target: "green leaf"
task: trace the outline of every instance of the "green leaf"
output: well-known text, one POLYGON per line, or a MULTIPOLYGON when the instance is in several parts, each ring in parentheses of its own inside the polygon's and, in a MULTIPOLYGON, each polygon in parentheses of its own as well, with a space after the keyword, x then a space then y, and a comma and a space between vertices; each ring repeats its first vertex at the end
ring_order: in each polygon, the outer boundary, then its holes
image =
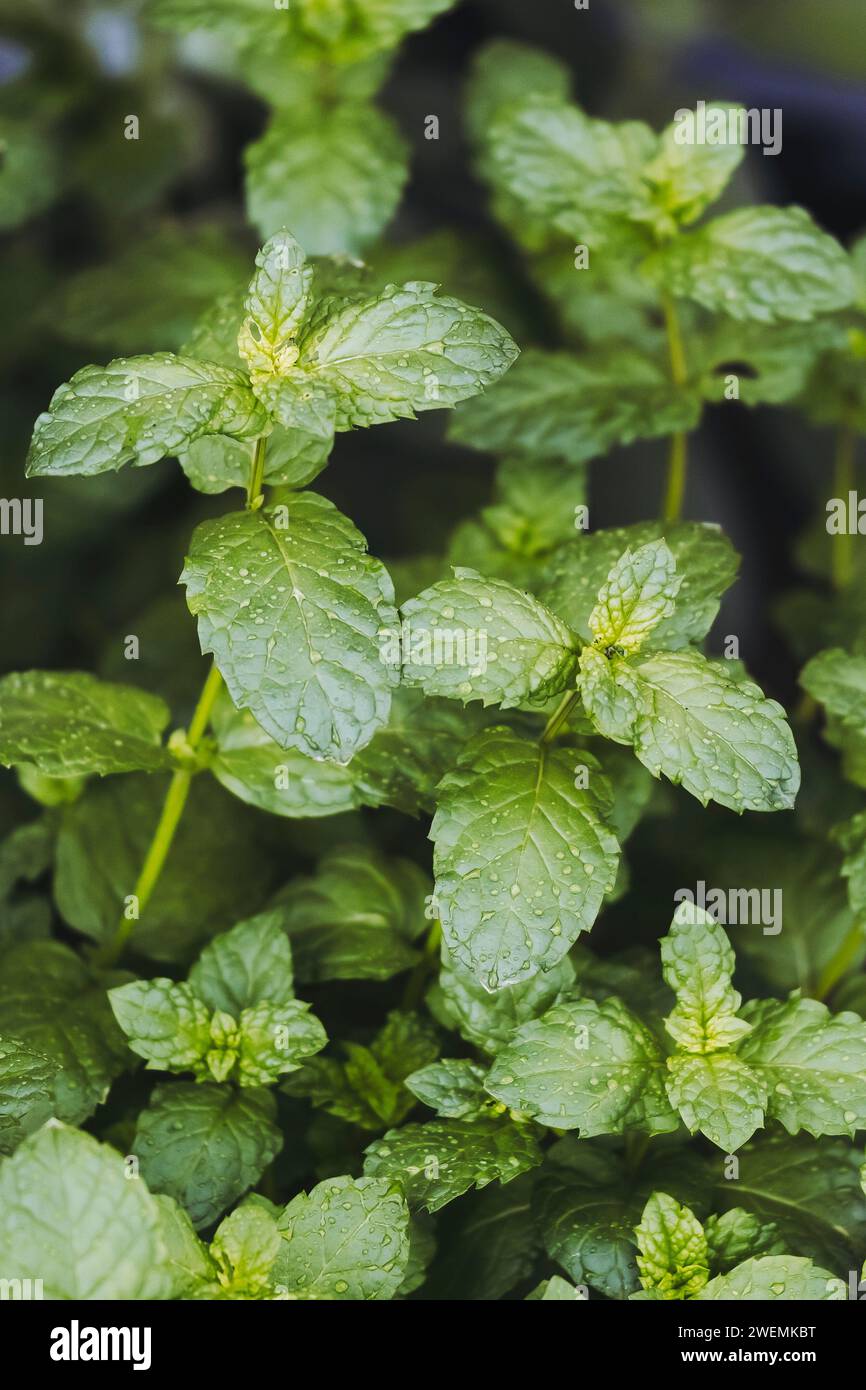
POLYGON ((501 376, 517 357, 518 349, 502 326, 480 310, 438 293, 433 283, 413 281, 401 286, 388 286, 378 296, 346 302, 334 312, 314 319, 301 336, 299 366, 311 380, 333 391, 337 401, 337 430, 343 430, 415 416, 418 412, 451 406, 477 393, 501 376))
POLYGON ((157 1300, 172 1297, 172 1278, 162 1234, 160 1207, 141 1181, 129 1181, 125 1163, 114 1149, 77 1130, 56 1123, 43 1127, 0 1165, 0 1268, 17 1279, 39 1279, 43 1286, 42 1297, 53 1300, 157 1300))
POLYGON ((1 1036, 0 1041, 0 1154, 10 1153, 22 1139, 52 1116, 55 1104, 54 1083, 58 1067, 56 1061, 32 1049, 15 1037, 1 1036))
POLYGON ((0 128, 0 228, 4 231, 16 228, 41 212, 55 201, 62 186, 62 169, 50 135, 32 120, 17 120, 4 114, 0 128))
POLYGON ((796 1249, 839 1274, 858 1267, 866 1235, 866 1199, 860 1181, 861 1154, 847 1139, 831 1138, 817 1140, 801 1135, 795 1138, 781 1134, 761 1137, 738 1154, 739 1178, 731 1182, 716 1154, 708 1166, 704 1190, 711 1193, 715 1208, 743 1207, 763 1222, 774 1222, 787 1249, 796 1249))
POLYGON ((171 715, 164 701, 134 687, 100 681, 87 673, 34 671, 8 675, 0 681, 0 762, 6 766, 28 762, 50 777, 70 777, 138 770, 155 771, 169 766, 169 759, 160 739, 171 715))
POLYGON ((144 1179, 152 1189, 172 1196, 186 1208, 197 1230, 210 1224, 258 1179, 282 1147, 283 1137, 275 1123, 276 1107, 271 1095, 265 1090, 247 1088, 240 1090, 214 1083, 174 1082, 155 1088, 148 1106, 139 1115, 134 1145, 144 1179))
MULTIPOLYGON (((663 773, 675 784, 680 784, 705 805, 712 799, 734 810, 783 810, 792 808, 801 781, 795 745, 781 705, 769 699, 751 681, 736 681, 696 651, 679 651, 641 657, 628 669, 637 701, 630 733, 638 758, 656 778, 663 773)), ((626 663, 612 662, 612 676, 618 682, 626 663)))
MULTIPOLYGON (((653 187, 656 201, 673 222, 686 225, 692 223, 721 195, 745 155, 745 143, 738 138, 711 143, 701 138, 702 132, 697 112, 689 112, 687 116, 666 127, 660 136, 658 153, 644 168, 644 175, 653 187)), ((725 123, 722 128, 726 137, 732 122, 746 115, 742 107, 712 101, 704 105, 705 129, 713 129, 713 123, 725 123)), ((739 135, 738 124, 733 130, 739 135)))
POLYGON ((569 957, 564 957, 547 972, 541 972, 522 982, 508 986, 491 994, 471 971, 462 966, 444 950, 439 979, 428 994, 428 1006, 443 1025, 457 1031, 468 1041, 487 1053, 494 1054, 507 1043, 517 1027, 544 1013, 574 983, 574 970, 569 957))
POLYGON ((673 613, 681 579, 676 572, 676 560, 663 539, 646 544, 635 551, 625 550, 613 567, 599 590, 597 602, 589 617, 589 627, 596 645, 602 647, 614 646, 627 653, 636 652, 664 619, 673 613))
POLYGON ((167 1262, 172 1281, 171 1299, 179 1299, 203 1296, 212 1296, 217 1276, 217 1269, 206 1246, 199 1239, 186 1212, 174 1199, 163 1194, 154 1194, 153 1199, 159 1209, 160 1233, 167 1252, 167 1262))
POLYGON ((506 38, 495 38, 474 51, 465 102, 465 119, 473 140, 479 144, 485 141, 495 119, 525 99, 528 92, 547 95, 566 101, 570 93, 571 75, 566 64, 543 50, 506 38))
POLYGON ((647 1203, 636 1231, 639 1252, 637 1262, 642 1288, 655 1292, 665 1299, 684 1299, 696 1296, 709 1279, 709 1255, 704 1229, 691 1210, 663 1192, 654 1192, 647 1203))
POLYGON ((642 177, 643 166, 656 151, 657 139, 648 127, 639 122, 610 123, 589 118, 579 108, 551 94, 526 96, 507 111, 501 111, 490 133, 486 162, 495 185, 520 202, 534 218, 543 218, 562 232, 592 245, 602 245, 622 218, 638 222, 652 221, 651 191, 642 177))
POLYGON ((645 649, 674 650, 704 639, 718 613, 720 597, 736 577, 739 559, 730 542, 716 525, 688 522, 666 526, 658 522, 644 522, 628 527, 576 533, 573 540, 554 551, 539 591, 540 598, 586 641, 593 640, 589 620, 599 589, 623 550, 636 549, 662 537, 673 555, 680 582, 675 608, 646 638, 645 649))
POLYGON ((275 1216, 260 1202, 251 1199, 242 1204, 220 1223, 211 1245, 210 1252, 228 1286, 230 1297, 267 1296, 271 1293, 269 1275, 282 1246, 282 1241, 275 1216))
POLYGON ((210 1013, 188 984, 177 984, 165 977, 151 980, 137 980, 109 991, 109 998, 114 1015, 126 1035, 129 1047, 139 1056, 146 1058, 148 1070, 188 1071, 198 1067, 210 1047, 210 1013))
POLYGON ((729 1273, 718 1276, 709 1282, 695 1297, 702 1300, 750 1300, 765 1301, 779 1299, 798 1301, 844 1300, 848 1297, 846 1283, 813 1264, 809 1259, 781 1255, 749 1259, 729 1273))
POLYGON ((224 690, 215 705, 212 721, 217 747, 208 769, 226 789, 241 800, 271 813, 292 818, 306 818, 328 816, 356 808, 365 801, 356 784, 355 774, 358 758, 346 765, 311 758, 300 752, 280 748, 248 711, 236 708, 224 690))
POLYGON ((589 999, 557 1004, 541 1018, 522 1025, 496 1058, 484 1084, 488 1092, 512 1110, 527 1114, 539 1122, 560 1130, 579 1129, 582 1138, 635 1130, 655 1135, 676 1130, 678 1122, 665 1095, 665 1061, 657 1042, 642 1022, 614 997, 600 1005, 589 999))
POLYGON ((287 225, 310 254, 357 253, 377 237, 396 211, 408 174, 408 147, 392 118, 367 101, 343 101, 330 107, 316 103, 275 112, 264 135, 245 149, 246 201, 250 219, 265 238, 287 225))
POLYGON ((305 1058, 321 1050, 327 1042, 327 1034, 318 1019, 308 1012, 310 1005, 294 999, 281 1004, 265 1001, 241 1011, 237 1026, 238 1036, 236 1074, 240 1086, 254 1086, 271 1084, 284 1074, 297 1071, 305 1058))
POLYGON ((560 1276, 554 1275, 550 1279, 542 1281, 532 1292, 526 1295, 526 1300, 553 1301, 583 1301, 585 1295, 574 1286, 560 1276))
POLYGON ((267 1002, 279 1005, 292 1001, 294 997, 291 949, 283 929, 283 916, 279 910, 264 912, 239 924, 218 936, 207 945, 190 971, 188 981, 190 988, 212 1010, 221 1010, 237 1017, 243 1010, 267 1002))
POLYGON ((770 1000, 756 1001, 745 1008, 752 1030, 738 1049, 738 1055, 762 1080, 768 1092, 767 1113, 793 1135, 803 1128, 813 1136, 846 1134, 852 1138, 857 1130, 866 1128, 866 1071, 863 1060, 866 1043, 866 1025, 856 1014, 846 1012, 831 1016, 825 1005, 815 1000, 794 997, 785 1002, 770 1000))
POLYGON ((294 340, 310 309, 313 268, 306 264, 305 252, 292 235, 283 229, 270 238, 257 254, 255 271, 244 305, 246 315, 240 328, 238 343, 240 353, 247 365, 255 389, 258 376, 279 375, 294 364, 298 355, 294 340))
POLYGON ((406 1079, 407 1088, 441 1118, 467 1118, 478 1114, 489 1101, 483 1085, 485 1073, 484 1067, 468 1059, 442 1059, 410 1074, 406 1079))
POLYGON ((603 652, 592 646, 583 648, 579 660, 579 674, 577 683, 585 713, 592 727, 604 737, 625 744, 634 742, 642 705, 642 692, 632 664, 616 658, 615 648, 610 648, 603 652))
POLYGON ((848 728, 866 731, 866 655, 850 654, 839 648, 831 648, 821 652, 809 661, 801 673, 800 684, 813 698, 825 706, 826 710, 848 728))
POLYGON ((710 310, 738 319, 772 323, 780 320, 809 321, 818 315, 845 308, 854 299, 853 279, 846 254, 840 244, 819 229, 805 210, 798 207, 755 206, 736 210, 670 242, 655 260, 655 269, 670 293, 696 300, 710 310))
POLYGON ((425 927, 425 904, 431 887, 425 874, 408 860, 387 857, 368 846, 343 844, 322 857, 314 877, 296 879, 280 892, 273 904, 280 912, 282 925, 291 942, 298 979, 315 982, 331 979, 386 979, 413 964, 418 959, 412 943, 425 927))
POLYGON ((403 683, 423 688, 427 694, 460 698, 464 704, 474 699, 508 708, 529 701, 541 704, 565 689, 577 666, 576 637, 536 599, 501 580, 486 579, 471 569, 455 568, 454 577, 437 583, 403 605, 400 635, 403 683))
POLYGON ((594 354, 590 362, 565 353, 529 349, 498 387, 458 411, 449 427, 449 439, 467 446, 496 453, 517 453, 574 464, 603 454, 616 445, 693 429, 701 416, 701 400, 693 389, 674 386, 666 369, 652 358, 631 349, 620 348, 594 354))
POLYGON ((280 507, 232 514, 198 525, 180 582, 186 583, 189 609, 198 619, 201 650, 213 653, 235 705, 247 709, 280 746, 345 764, 386 723, 397 674, 379 659, 379 629, 396 625, 393 586, 382 564, 367 555, 363 536, 328 500, 306 492, 280 507))
MULTIPOLYGON (((166 961, 185 961, 202 941, 263 906, 274 876, 274 864, 261 839, 261 824, 210 779, 194 778, 188 802, 160 879, 134 931, 135 951, 166 961)), ((130 900, 165 801, 167 779, 134 775, 94 784, 76 804, 63 808, 56 853, 54 892, 57 907, 65 921, 96 941, 111 938, 122 914, 136 910, 130 900)))
POLYGON ((530 1127, 516 1124, 507 1119, 480 1118, 475 1120, 435 1120, 424 1125, 410 1124, 389 1132, 366 1148, 365 1174, 391 1179, 400 1184, 411 1207, 435 1212, 473 1187, 483 1188, 496 1179, 505 1184, 542 1161, 536 1138, 530 1127))
POLYGON ((55 1111, 57 1117, 76 1125, 86 1119, 106 1097, 112 1081, 130 1062, 125 1038, 114 1020, 103 983, 98 985, 72 950, 56 941, 36 941, 21 944, 5 952, 0 990, 0 1033, 13 1037, 56 1064, 55 1111))
POLYGON ((507 1185, 493 1184, 479 1192, 470 1192, 435 1220, 439 1250, 426 1280, 425 1297, 431 1299, 449 1299, 498 1300, 533 1273, 540 1246, 529 1207, 537 1170, 531 1170, 507 1185))
POLYGON ((784 1243, 779 1239, 777 1226, 772 1222, 762 1222, 758 1216, 742 1208, 734 1207, 719 1216, 709 1216, 704 1226, 711 1269, 716 1272, 727 1272, 750 1255, 776 1255, 785 1253, 784 1243))
POLYGON ((609 802, 608 790, 594 757, 583 751, 530 743, 507 729, 496 728, 480 734, 465 747, 455 770, 440 783, 439 803, 430 834, 435 844, 436 899, 445 942, 452 954, 492 991, 556 966, 581 932, 590 928, 615 879, 620 849, 604 818, 609 802), (589 769, 588 786, 576 786, 575 765, 589 769))
POLYGON ((268 417, 241 373, 215 364, 159 352, 154 355, 116 359, 104 367, 86 366, 55 392, 48 410, 37 417, 27 462, 27 476, 93 474, 118 469, 127 462, 142 467, 185 448, 201 436, 215 434, 241 439, 252 438, 267 431, 268 417))
POLYGON ((727 1048, 737 1043, 750 1029, 751 1025, 736 1015, 742 1003, 740 994, 733 989, 731 981, 735 965, 734 954, 724 930, 710 914, 689 901, 682 901, 677 908, 667 935, 660 941, 664 978, 676 995, 676 1007, 665 1020, 665 1026, 680 1048, 688 1052, 707 1053, 727 1048))
POLYGON ((426 698, 418 691, 402 685, 394 691, 389 721, 353 759, 350 768, 357 796, 364 804, 372 806, 387 805, 411 815, 434 812, 436 787, 444 774, 456 761, 461 749, 482 722, 480 712, 457 709, 450 700, 426 698))
POLYGON ((395 1183, 365 1177, 340 1176, 319 1183, 309 1194, 301 1193, 288 1204, 278 1221, 282 1243, 270 1276, 278 1291, 292 1299, 391 1300, 402 1283, 409 1257, 409 1210, 395 1183))
POLYGON ((579 508, 587 501, 586 470, 577 464, 566 464, 557 460, 531 459, 516 455, 502 460, 496 472, 494 504, 482 509, 481 516, 485 524, 510 552, 531 557, 546 553, 577 534, 579 508))
POLYGON ((724 1053, 682 1054, 668 1059, 667 1095, 691 1133, 700 1132, 725 1152, 730 1153, 741 1147, 764 1122, 764 1114, 768 1100, 767 1088, 762 1078, 735 1055, 724 1053))

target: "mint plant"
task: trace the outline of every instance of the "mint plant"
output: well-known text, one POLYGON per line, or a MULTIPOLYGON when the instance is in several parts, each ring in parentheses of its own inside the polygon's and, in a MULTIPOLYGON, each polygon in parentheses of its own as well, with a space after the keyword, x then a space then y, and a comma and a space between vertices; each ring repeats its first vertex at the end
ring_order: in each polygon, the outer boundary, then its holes
MULTIPOLYGON (((861 404, 863 242, 850 254, 803 209, 737 202, 742 143, 694 139, 697 113, 679 112, 667 128, 597 119, 572 102, 568 70, 553 56, 501 39, 479 50, 469 78, 465 122, 476 168, 519 259, 509 263, 549 330, 541 334, 495 266, 447 230, 394 246, 381 242, 408 177, 407 143, 376 99, 399 44, 450 9, 450 0, 264 6, 152 0, 147 20, 168 34, 207 30, 222 73, 268 103, 270 124, 244 151, 246 213, 263 242, 253 265, 226 224, 145 228, 108 262, 69 277, 57 336, 125 355, 72 371, 34 423, 25 470, 52 508, 79 495, 143 498, 163 459, 181 465, 159 535, 129 540, 174 557, 187 611, 116 583, 123 642, 91 672, 40 666, 0 676, 0 762, 27 813, 0 842, 0 1278, 43 1280, 46 1297, 70 1300, 819 1300, 844 1298, 866 1252, 862 1133, 866 1128, 866 857, 863 572, 851 534, 808 534, 800 551, 820 585, 780 605, 802 669, 803 697, 790 714, 752 679, 736 638, 713 630, 741 558, 715 522, 685 519, 688 441, 708 410, 734 401, 796 410, 837 430, 835 487, 854 487, 861 404), (341 502, 342 436, 398 421, 400 504, 424 475, 431 438, 416 417, 448 408, 448 440, 495 456, 491 495, 444 538, 434 516, 426 549, 379 560, 341 502), (660 518, 598 528, 592 477, 611 448, 666 438, 668 467, 660 518), (187 492, 195 525, 174 507, 187 492)), ((20 216, 47 205, 40 167, 20 216)), ((736 126, 739 108, 718 100, 704 114, 736 126)))

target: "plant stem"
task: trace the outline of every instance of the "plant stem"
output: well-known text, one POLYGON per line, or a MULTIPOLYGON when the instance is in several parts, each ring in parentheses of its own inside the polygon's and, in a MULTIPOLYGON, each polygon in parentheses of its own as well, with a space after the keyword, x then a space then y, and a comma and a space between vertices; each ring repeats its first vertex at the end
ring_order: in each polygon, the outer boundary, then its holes
POLYGON ((820 974, 813 996, 820 1000, 824 1000, 847 971, 854 963, 866 944, 863 928, 860 922, 856 922, 820 974))
MULTIPOLYGON (((687 435, 682 431, 675 431, 671 437, 667 480, 662 519, 666 522, 675 522, 680 520, 682 513, 687 471, 687 435)), ((674 299, 666 293, 661 298, 667 337, 672 380, 677 387, 684 386, 687 380, 687 370, 683 340, 674 299)))
POLYGON ((256 440, 247 492, 246 508, 250 509, 254 508, 259 498, 262 494, 267 440, 264 436, 256 440))
MULTIPOLYGON (((134 927, 135 921, 139 920, 157 884, 173 841, 189 792, 194 772, 192 768, 184 767, 176 770, 173 774, 158 822, 133 891, 137 901, 138 917, 132 918, 122 917, 112 939, 100 948, 91 959, 97 967, 109 967, 118 960, 134 927)), ((209 672, 190 723, 186 742, 192 750, 196 749, 207 728, 213 705, 222 683, 220 673, 214 663, 209 672)))
POLYGON ((579 697, 579 693, 576 689, 565 693, 559 704, 550 717, 542 733, 540 741, 543 745, 550 742, 556 735, 579 697))
POLYGON ((441 943, 441 925, 437 919, 431 927, 424 944, 422 957, 414 968, 407 982, 401 1002, 401 1009, 408 1011, 414 1009, 420 1002, 426 981, 435 966, 435 959, 441 943))
MULTIPOLYGON (((854 489, 855 475, 855 438, 853 430, 848 425, 842 425, 837 436, 834 470, 834 496, 843 499, 846 516, 849 492, 854 489)), ((832 537, 832 581, 836 589, 843 589, 849 585, 853 577, 853 537, 847 529, 832 537)))

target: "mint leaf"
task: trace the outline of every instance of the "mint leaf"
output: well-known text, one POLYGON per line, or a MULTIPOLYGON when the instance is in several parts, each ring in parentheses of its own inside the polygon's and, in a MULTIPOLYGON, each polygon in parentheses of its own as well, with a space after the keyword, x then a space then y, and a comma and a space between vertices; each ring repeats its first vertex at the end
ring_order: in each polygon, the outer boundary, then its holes
POLYGON ((247 208, 250 218, 264 237, 289 225, 310 254, 357 253, 381 232, 396 210, 408 176, 408 149, 394 121, 367 101, 343 101, 330 107, 313 103, 276 112, 265 134, 245 150, 247 208), (329 170, 327 180, 322 178, 323 169, 329 170))
POLYGON ((28 476, 94 474, 117 469, 128 463, 143 467, 185 448, 201 436, 215 434, 240 439, 252 438, 267 431, 267 416, 242 375, 232 369, 167 353, 117 359, 104 367, 86 366, 55 392, 48 410, 37 418, 27 462, 28 476))
POLYGON ((223 1075, 236 1076, 240 1086, 255 1086, 271 1084, 284 1074, 294 1072, 301 1066, 304 1059, 321 1050, 327 1042, 327 1034, 318 1019, 308 1012, 310 1005, 293 999, 280 1004, 266 1000, 254 1006, 242 1010, 237 1021, 237 1040, 227 1052, 225 1063, 220 1069, 219 1080, 223 1075), (229 1058, 234 1060, 236 1055, 236 1072, 227 1070, 229 1058))
POLYGON ((314 320, 301 337, 299 367, 316 383, 329 389, 336 397, 338 431, 403 418, 413 418, 418 412, 452 406, 478 392, 504 374, 519 352, 509 335, 494 319, 458 300, 437 294, 435 284, 414 280, 402 286, 387 286, 379 296, 347 302, 333 312, 314 320))
POLYGON ((751 1300, 762 1301, 778 1299, 801 1301, 843 1300, 848 1297, 845 1282, 813 1264, 809 1259, 780 1255, 749 1259, 729 1273, 718 1276, 707 1284, 695 1297, 702 1300, 751 1300))
POLYGON ((425 904, 430 884, 423 872, 407 860, 390 858, 363 845, 341 845, 328 852, 320 861, 315 877, 296 879, 281 891, 273 903, 291 943, 297 976, 300 980, 316 982, 329 979, 386 979, 413 964, 418 956, 411 943, 425 928, 425 904))
POLYGON ((619 558, 599 590, 597 602, 589 617, 589 627, 596 645, 603 648, 614 646, 626 653, 637 652, 659 624, 673 613, 681 580, 676 571, 676 560, 662 539, 647 544, 634 551, 626 550, 619 558))
POLYGON ((219 1268, 219 1275, 226 1283, 231 1297, 271 1297, 270 1275, 273 1264, 281 1250, 282 1242, 276 1218, 261 1202, 251 1198, 238 1207, 220 1223, 210 1247, 211 1256, 219 1268))
POLYGON ((10 1153, 23 1138, 50 1118, 54 1109, 54 1083, 58 1063, 41 1053, 32 1049, 16 1038, 3 1035, 0 1039, 0 1154, 10 1153))
POLYGON ((587 642, 593 640, 589 619, 606 576, 624 550, 636 549, 662 537, 674 558, 680 583, 673 613, 662 619, 645 640, 645 649, 673 650, 703 640, 718 613, 720 597, 735 579, 739 560, 728 538, 714 525, 692 522, 679 523, 666 527, 657 522, 641 522, 633 526, 576 534, 573 540, 559 547, 551 557, 538 592, 541 599, 587 642))
POLYGON ((853 1137, 857 1130, 866 1128, 866 1080, 861 1062, 866 1035, 866 1025, 856 1014, 845 1012, 832 1017, 825 1005, 816 1000, 792 998, 785 1002, 762 1000, 747 1006, 746 1015, 753 1028, 738 1049, 738 1056, 762 1078, 768 1092, 767 1112, 793 1135, 803 1128, 813 1136, 843 1134, 853 1137))
POLYGON ((293 1000, 291 948, 282 928, 282 914, 278 911, 269 911, 241 923, 217 937, 205 948, 189 973, 189 986, 211 1010, 220 1010, 237 1015, 244 1009, 265 1002, 283 1004, 293 1000))
POLYGON ((701 402, 694 390, 673 385, 668 374, 653 358, 630 349, 618 348, 585 361, 565 353, 530 349, 496 388, 458 411, 449 427, 449 438, 455 442, 496 453, 517 453, 574 463, 606 453, 612 446, 694 428, 700 418, 701 402))
POLYGON ((461 754, 457 767, 440 783, 438 808, 432 826, 436 896, 445 942, 452 954, 492 991, 553 967, 566 953, 581 931, 589 930, 616 875, 619 847, 604 818, 609 805, 607 786, 592 756, 584 751, 532 744, 505 728, 494 728, 475 737, 461 754), (575 786, 577 764, 590 769, 587 787, 575 786))
MULTIPOLYGON (((287 414, 288 426, 276 425, 267 438, 263 483, 301 489, 310 482, 326 467, 333 444, 333 408, 330 420, 310 416, 308 404, 301 399, 303 411, 295 410, 293 422, 289 414, 294 402, 294 388, 287 378, 273 378, 269 390, 258 382, 259 397, 267 409, 278 415, 287 414), (300 419, 302 413, 305 417, 306 429, 300 419)), ((178 454, 178 459, 191 485, 199 491, 208 494, 219 494, 232 487, 247 488, 250 476, 254 446, 250 441, 239 442, 220 435, 207 435, 195 441, 178 454)))
POLYGON ((710 914, 687 900, 677 907, 668 933, 660 943, 664 978, 677 997, 676 1007, 665 1020, 665 1026, 680 1048, 688 1052, 709 1053, 735 1045, 750 1029, 751 1024, 736 1016, 742 1002, 740 994, 733 989, 731 982, 735 964, 734 955, 725 931, 710 914))
POLYGON ((785 1254, 784 1243, 779 1239, 778 1230, 774 1222, 763 1223, 754 1213, 735 1207, 718 1216, 711 1216, 705 1223, 704 1229, 709 1253, 710 1266, 713 1271, 725 1273, 747 1258, 751 1252, 757 1255, 785 1254))
POLYGON ((276 1105, 266 1090, 247 1088, 240 1090, 210 1082, 200 1083, 174 1082, 155 1088, 148 1105, 139 1115, 133 1150, 140 1160, 142 1174, 151 1189, 168 1194, 184 1206, 197 1230, 209 1225, 256 1181, 282 1147, 283 1138, 275 1123, 276 1105))
POLYGON ((485 1073, 484 1067, 468 1059, 442 1059, 410 1074, 406 1079, 407 1088, 441 1118, 466 1118, 479 1114, 488 1101, 483 1085, 485 1073))
POLYGON ((240 328, 238 342, 239 350, 247 365, 255 388, 259 376, 280 375, 298 359, 294 340, 310 308, 313 268, 307 264, 304 250, 291 234, 283 229, 268 240, 256 256, 256 272, 251 282, 244 306, 246 315, 240 328))
POLYGON ((194 533, 182 577, 190 610, 198 619, 202 650, 213 654, 236 706, 247 709, 281 747, 346 764, 387 720, 396 673, 379 659, 379 628, 396 626, 392 584, 382 564, 368 556, 362 535, 331 503, 313 493, 294 496, 286 506, 234 514, 201 523, 194 533))
POLYGON ((709 1280, 709 1254, 704 1229, 691 1210, 663 1192, 656 1192, 649 1198, 636 1231, 638 1246, 637 1264, 642 1287, 666 1299, 684 1299, 696 1296, 709 1280))
MULTIPOLYGON (((669 125, 660 135, 658 152, 644 168, 644 176, 653 187, 656 202, 675 224, 687 225, 693 222, 721 195, 745 155, 745 144, 736 139, 730 142, 726 139, 713 143, 698 138, 701 132, 696 111, 684 119, 669 125)), ((739 106, 712 102, 705 104, 703 114, 709 129, 713 122, 724 121, 728 130, 732 121, 746 114, 739 106)))
POLYGON ((668 1059, 667 1095, 691 1133, 699 1131, 725 1152, 730 1153, 742 1146, 764 1122, 768 1093, 765 1081, 737 1056, 722 1052, 705 1054, 681 1054, 668 1059))
POLYGON ((301 1193, 290 1202, 278 1220, 282 1240, 271 1274, 272 1283, 289 1299, 321 1299, 381 1300, 392 1298, 402 1283, 409 1257, 409 1211, 395 1184, 368 1177, 354 1178, 342 1175, 320 1183, 308 1194, 301 1193))
POLYGON ((589 999, 557 1004, 539 1019, 523 1024, 496 1058, 484 1084, 488 1092, 511 1109, 529 1115, 539 1123, 559 1129, 579 1129, 582 1137, 636 1130, 655 1135, 676 1130, 678 1122, 665 1095, 664 1057, 650 1031, 614 997, 600 1005, 589 999))
POLYGON ((671 294, 696 300, 713 312, 726 314, 736 319, 772 323, 780 320, 809 321, 821 314, 845 308, 854 296, 853 280, 845 252, 833 238, 820 231, 804 208, 756 207, 740 209, 713 220, 694 232, 670 242, 657 259, 657 271, 671 294))
POLYGON ((403 605, 401 631, 402 681, 422 688, 429 694, 498 704, 506 708, 529 701, 540 704, 564 690, 575 671, 577 640, 567 627, 537 600, 501 580, 487 579, 471 569, 455 568, 453 578, 440 581, 403 605))
POLYGON ((29 763, 50 777, 67 777, 139 770, 156 771, 170 765, 161 737, 171 715, 167 705, 157 697, 131 687, 101 681, 85 673, 34 671, 9 675, 0 680, 0 764, 29 763))
POLYGON ((496 1179, 505 1184, 541 1162, 541 1153, 531 1128, 505 1119, 480 1118, 475 1120, 435 1120, 423 1125, 410 1124, 389 1132, 366 1148, 365 1171, 370 1176, 390 1179, 400 1184, 411 1207, 435 1212, 473 1187, 483 1188, 496 1179))
POLYGON ((84 1121, 106 1097, 112 1080, 130 1063, 126 1042, 111 1013, 104 985, 97 982, 70 948, 56 941, 37 941, 20 944, 5 953, 3 975, 0 985, 0 1035, 13 1037, 32 1050, 50 1059, 56 1066, 54 1114, 74 1125, 84 1121))
POLYGON ((18 1279, 41 1279, 45 1298, 56 1300, 157 1300, 171 1297, 172 1283, 167 1250, 161 1234, 160 1207, 142 1182, 130 1181, 123 1161, 117 1151, 82 1132, 54 1122, 24 1142, 15 1154, 0 1164, 0 1267, 18 1279))
POLYGON ((109 998, 114 1015, 126 1035, 129 1046, 137 1055, 147 1059, 147 1069, 181 1071, 195 1069, 204 1057, 210 1045, 210 1013, 188 984, 176 984, 166 977, 147 981, 134 981, 111 990, 109 998))

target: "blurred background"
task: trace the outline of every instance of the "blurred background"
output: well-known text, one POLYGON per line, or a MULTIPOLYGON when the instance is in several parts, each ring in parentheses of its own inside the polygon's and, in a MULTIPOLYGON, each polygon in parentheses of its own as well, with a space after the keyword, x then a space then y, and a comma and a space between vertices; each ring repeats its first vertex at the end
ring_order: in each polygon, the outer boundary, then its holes
MULTIPOLYGON (((266 130, 275 91, 282 93, 286 126, 306 119, 280 52, 242 58, 218 30, 182 35, 153 27, 141 5, 77 0, 0 0, 0 224, 1 496, 43 496, 46 534, 40 547, 0 536, 0 664, 4 671, 36 666, 78 668, 129 679, 123 636, 139 633, 143 653, 133 678, 170 697, 181 723, 202 678, 193 627, 176 584, 189 534, 198 520, 238 504, 236 496, 206 497, 192 491, 175 462, 88 479, 23 481, 24 458, 33 421, 58 385, 86 362, 181 345, 214 297, 244 284, 261 236, 244 211, 244 150, 266 130), (128 114, 139 117, 141 137, 130 142, 121 135, 128 114)), ((515 248, 489 213, 487 191, 475 175, 462 114, 464 83, 475 53, 492 38, 512 38, 537 46, 570 65, 577 98, 590 113, 614 119, 639 118, 659 127, 697 99, 729 98, 750 106, 784 108, 783 147, 777 158, 749 148, 731 199, 803 203, 821 225, 847 243, 866 228, 866 14, 862 0, 595 0, 583 11, 570 0, 464 0, 399 47, 376 100, 409 142, 409 178, 393 219, 363 255, 393 268, 393 278, 433 278, 502 319, 522 346, 556 342, 551 310, 527 278, 515 248), (426 117, 439 117, 439 140, 425 139, 426 117)), ((694 445, 685 516, 720 522, 743 555, 742 578, 727 598, 714 634, 737 633, 750 672, 780 699, 795 701, 798 659, 774 619, 775 605, 797 579, 797 536, 830 494, 832 437, 792 412, 727 405, 709 409, 694 445)), ((444 413, 339 437, 330 467, 314 484, 352 517, 385 562, 445 550, 453 526, 489 501, 494 460, 446 443, 444 413)), ((663 440, 619 450, 590 466, 592 526, 621 524, 657 514, 666 450, 663 440)), ((21 815, 22 797, 10 775, 0 787, 0 830, 21 815)), ((651 832, 634 853, 649 863, 655 851, 651 832)))

